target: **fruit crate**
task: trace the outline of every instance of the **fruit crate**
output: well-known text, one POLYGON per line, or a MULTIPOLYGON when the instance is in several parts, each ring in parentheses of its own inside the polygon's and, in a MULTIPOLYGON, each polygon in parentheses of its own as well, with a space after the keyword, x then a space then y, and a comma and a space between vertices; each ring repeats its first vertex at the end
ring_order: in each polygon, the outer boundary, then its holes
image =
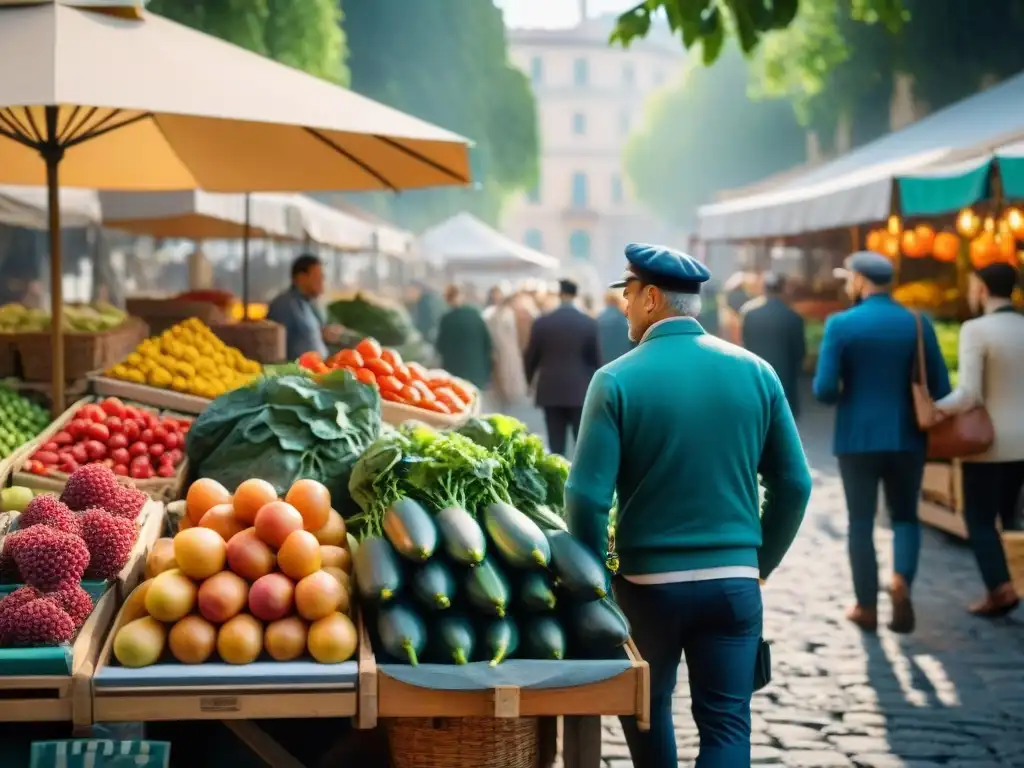
POLYGON ((419 421, 437 429, 454 429, 461 426, 470 419, 480 414, 481 410, 481 396, 479 390, 467 381, 458 379, 461 385, 473 393, 474 397, 467 410, 459 414, 448 415, 433 412, 411 405, 384 400, 381 401, 381 415, 384 422, 393 426, 398 426, 409 420, 419 421))
POLYGON ((239 349, 246 358, 264 364, 277 364, 287 359, 285 328, 279 324, 268 320, 249 320, 235 323, 218 323, 210 325, 211 330, 227 345, 239 349))
MULTIPOLYGON (((213 303, 207 301, 181 300, 174 298, 150 298, 138 297, 126 299, 126 309, 129 315, 140 318, 148 324, 152 335, 158 335, 175 325, 190 318, 198 318, 206 325, 227 322, 228 318, 227 314, 213 303)), ((133 347, 125 351, 125 356, 132 351, 133 347)))
MULTIPOLYGON (((14 454, 12 484, 27 487, 38 492, 61 493, 69 476, 58 471, 45 476, 28 472, 23 469, 24 463, 42 446, 67 425, 81 406, 101 401, 103 397, 90 396, 78 400, 38 436, 14 454)), ((175 476, 165 478, 161 477, 141 480, 118 476, 119 481, 126 485, 133 485, 157 501, 168 502, 179 498, 188 474, 188 461, 185 457, 177 467, 175 476)), ((162 417, 179 418, 192 418, 194 414, 168 410, 155 410, 151 405, 127 399, 124 404, 148 409, 162 417)))
POLYGON ((18 357, 17 334, 5 333, 0 333, 0 378, 15 376, 18 371, 18 357))
MULTIPOLYGON (((84 378, 90 373, 110 367, 122 359, 149 335, 149 327, 139 318, 129 317, 123 324, 109 330, 95 333, 73 332, 69 331, 64 333, 64 372, 66 381, 73 381, 84 378)), ((53 378, 52 341, 50 332, 16 334, 15 342, 21 378, 31 382, 49 382, 53 378)))
POLYGON ((120 628, 139 615, 132 615, 130 603, 119 612, 100 654, 92 680, 93 712, 97 722, 146 722, 192 720, 248 720, 292 718, 354 717, 357 712, 358 663, 354 660, 335 664, 320 664, 310 660, 279 662, 269 660, 240 665, 217 662, 189 665, 168 661, 141 668, 127 668, 119 665, 113 655, 113 641, 120 628))
POLYGON ((93 611, 70 646, 22 649, 0 649, 0 659, 5 667, 11 665, 44 667, 52 666, 52 673, 0 675, 0 697, 4 701, 3 718, 5 722, 72 722, 77 726, 87 726, 93 723, 90 678, 117 609, 118 600, 116 590, 107 590, 97 602, 93 611))
POLYGON ((213 400, 193 395, 110 378, 97 373, 90 377, 91 388, 96 395, 106 397, 116 397, 152 408, 159 408, 194 416, 201 414, 213 400))

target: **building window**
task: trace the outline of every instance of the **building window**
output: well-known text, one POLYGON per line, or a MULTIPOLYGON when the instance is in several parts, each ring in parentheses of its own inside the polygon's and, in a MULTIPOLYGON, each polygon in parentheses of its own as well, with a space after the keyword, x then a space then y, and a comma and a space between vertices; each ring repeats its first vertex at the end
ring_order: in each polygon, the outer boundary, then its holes
POLYGON ((574 84, 577 86, 584 86, 588 85, 589 79, 589 74, 588 61, 584 58, 577 58, 574 62, 574 84))
POLYGON ((534 56, 531 60, 531 65, 530 69, 531 75, 531 80, 534 84, 538 84, 542 83, 544 74, 543 59, 539 56, 534 56))
POLYGON ((524 241, 525 245, 535 250, 539 251, 543 249, 543 236, 540 230, 532 227, 525 232, 524 241))
POLYGON ((628 62, 623 65, 622 73, 623 83, 629 85, 633 84, 635 80, 635 72, 633 63, 628 62))
POLYGON ((590 236, 586 231, 580 230, 575 230, 570 234, 569 245, 571 257, 578 260, 590 260, 591 244, 590 236))
POLYGON ((624 136, 629 134, 631 126, 631 113, 627 110, 620 111, 619 120, 619 134, 624 136))
POLYGON ((586 116, 580 112, 575 112, 572 117, 572 132, 576 135, 584 135, 586 132, 586 116))
POLYGON ((527 201, 532 204, 539 204, 541 199, 540 184, 539 182, 526 192, 527 201))
POLYGON ((572 205, 576 208, 584 208, 587 206, 588 198, 587 177, 585 173, 581 172, 575 172, 572 178, 572 205))
POLYGON ((613 203, 622 203, 624 199, 622 179, 618 174, 612 175, 611 184, 611 197, 613 203))

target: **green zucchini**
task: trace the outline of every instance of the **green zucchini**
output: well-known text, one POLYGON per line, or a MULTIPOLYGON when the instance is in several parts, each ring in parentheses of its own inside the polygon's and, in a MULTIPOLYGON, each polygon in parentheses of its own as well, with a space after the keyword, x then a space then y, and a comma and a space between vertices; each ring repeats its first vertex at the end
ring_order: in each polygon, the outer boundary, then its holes
POLYGON ((478 523, 466 510, 456 507, 449 507, 437 514, 435 518, 446 551, 456 562, 467 565, 476 565, 484 560, 487 548, 484 534, 478 523))
POLYGON ((567 525, 565 520, 547 505, 541 504, 533 507, 528 510, 524 509, 520 510, 543 530, 558 530, 567 531, 567 525))
POLYGON ((509 504, 498 502, 488 505, 484 512, 484 524, 488 534, 502 558, 510 565, 517 568, 546 567, 550 561, 550 547, 544 533, 538 525, 521 511, 509 504))
POLYGON ((401 498, 385 511, 382 525, 384 534, 400 555, 414 562, 424 562, 432 556, 437 546, 438 532, 433 520, 426 510, 415 499, 401 498))
POLYGON ((519 604, 528 611, 535 612, 544 612, 552 610, 556 607, 557 601, 550 578, 546 573, 539 571, 531 571, 524 574, 520 581, 517 595, 519 604))
POLYGON ((604 564, 586 547, 566 531, 550 531, 545 534, 550 545, 552 569, 557 577, 557 583, 575 600, 584 602, 604 598, 607 594, 607 582, 608 572, 604 564))
POLYGON ((466 594, 471 604, 481 611, 488 615, 502 617, 506 614, 510 593, 508 582, 503 574, 492 560, 487 559, 475 567, 470 569, 466 572, 465 581, 466 594))
POLYGON ((392 599, 402 586, 402 570, 397 556, 392 546, 386 539, 376 536, 371 536, 364 539, 353 556, 353 568, 360 595, 366 600, 386 602, 392 599))
POLYGON ((382 646, 389 656, 400 661, 404 660, 414 666, 418 664, 426 643, 426 630, 422 621, 416 613, 402 604, 395 604, 381 609, 378 616, 377 626, 382 646))
POLYGON ((449 608, 456 591, 455 580, 448 567, 439 559, 432 559, 414 571, 411 577, 411 583, 413 595, 424 608, 430 610, 443 610, 449 608))
POLYGON ((489 666, 495 667, 516 652, 519 642, 519 634, 516 625, 510 618, 505 617, 490 620, 484 628, 483 638, 486 652, 490 659, 489 666))
POLYGON ((581 647, 592 653, 600 656, 623 646, 628 641, 630 634, 630 627, 627 619, 609 597, 598 600, 574 604, 569 613, 572 630, 581 647))
POLYGON ((476 639, 475 633, 472 623, 463 616, 446 614, 438 619, 431 627, 431 640, 437 650, 437 656, 446 663, 465 664, 471 660, 474 652, 476 639))
POLYGON ((565 658, 566 646, 566 639, 564 631, 556 619, 546 616, 530 618, 523 628, 523 646, 528 658, 547 660, 559 660, 565 658))

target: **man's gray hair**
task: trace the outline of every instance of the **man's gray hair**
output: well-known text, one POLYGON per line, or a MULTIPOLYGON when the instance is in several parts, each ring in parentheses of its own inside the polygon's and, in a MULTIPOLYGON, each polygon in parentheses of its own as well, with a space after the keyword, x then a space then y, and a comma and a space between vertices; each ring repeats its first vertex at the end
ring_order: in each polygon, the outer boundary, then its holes
POLYGON ((675 313, 680 316, 697 318, 701 314, 702 304, 700 294, 683 293, 679 292, 663 291, 664 297, 675 313))

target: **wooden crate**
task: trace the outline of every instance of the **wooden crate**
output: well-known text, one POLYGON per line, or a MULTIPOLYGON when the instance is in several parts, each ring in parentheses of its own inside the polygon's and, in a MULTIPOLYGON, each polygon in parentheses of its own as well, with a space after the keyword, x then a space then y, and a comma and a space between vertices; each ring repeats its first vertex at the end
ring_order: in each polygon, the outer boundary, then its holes
POLYGON ((116 397, 153 408, 164 409, 190 415, 200 415, 213 400, 192 395, 114 379, 99 375, 90 376, 93 393, 103 397, 116 397))
MULTIPOLYGON (((357 696, 356 683, 324 682, 236 684, 181 685, 152 687, 97 685, 96 677, 113 664, 112 646, 117 630, 129 620, 121 609, 99 655, 92 681, 93 714, 97 722, 148 722, 186 720, 214 720, 223 721, 295 718, 354 717, 357 712, 357 696)), ((238 669, 252 668, 261 664, 276 664, 276 662, 258 662, 238 669)))
POLYGON ((118 603, 117 591, 110 589, 101 597, 73 643, 71 671, 70 675, 38 676, 0 676, 0 700, 3 714, 0 718, 6 722, 72 722, 77 726, 87 726, 93 722, 90 678, 116 612, 118 603))
MULTIPOLYGON (((106 331, 96 333, 68 332, 64 333, 65 381, 74 381, 85 377, 90 373, 108 368, 122 359, 149 335, 149 327, 139 318, 130 318, 119 326, 106 331)), ((49 382, 52 378, 52 341, 50 332, 18 334, 16 342, 21 377, 27 381, 38 382, 49 382)))
POLYGON ((157 335, 177 324, 194 317, 207 325, 227 321, 227 314, 213 303, 201 301, 180 300, 173 298, 129 298, 126 302, 126 309, 129 315, 141 318, 147 323, 153 335, 157 335))
MULTIPOLYGON (((360 623, 359 670, 360 700, 357 728, 375 728, 378 718, 472 717, 534 717, 635 715, 642 731, 649 728, 650 671, 631 639, 625 648, 631 666, 617 676, 590 684, 564 688, 520 688, 516 686, 503 686, 490 690, 459 691, 455 690, 435 690, 413 686, 390 677, 378 667, 366 627, 360 623)), ((573 661, 563 661, 552 664, 571 664, 573 661)))
POLYGON ((930 462, 926 464, 922 484, 921 499, 919 503, 919 518, 921 522, 957 537, 967 539, 967 530, 963 515, 963 502, 961 465, 959 461, 947 462, 930 462))
POLYGON ((217 323, 209 326, 219 339, 229 346, 236 348, 248 359, 264 364, 276 364, 286 360, 287 356, 286 345, 286 332, 284 327, 277 323, 265 319, 244 321, 233 323, 217 323))

